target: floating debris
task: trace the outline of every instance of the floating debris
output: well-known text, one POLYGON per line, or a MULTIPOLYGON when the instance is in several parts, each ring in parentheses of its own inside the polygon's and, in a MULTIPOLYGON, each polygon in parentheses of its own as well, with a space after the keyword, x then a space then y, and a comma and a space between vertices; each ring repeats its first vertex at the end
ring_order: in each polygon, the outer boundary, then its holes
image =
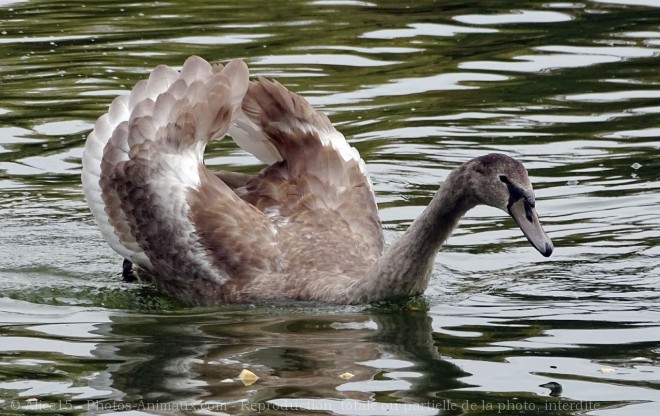
POLYGON ((349 372, 342 373, 339 377, 345 380, 348 380, 354 377, 354 374, 353 374, 349 372))
POLYGON ((223 383, 234 383, 235 380, 230 378, 226 378, 228 379, 224 379, 219 382, 223 383))
POLYGON ((239 375, 238 378, 245 386, 249 386, 255 383, 259 378, 256 374, 246 369, 243 369, 239 375))
POLYGON ((635 170, 637 170, 642 167, 642 165, 638 163, 634 163, 630 166, 635 170))
POLYGON ((599 369, 599 371, 604 374, 611 373, 617 371, 613 368, 606 367, 599 369))

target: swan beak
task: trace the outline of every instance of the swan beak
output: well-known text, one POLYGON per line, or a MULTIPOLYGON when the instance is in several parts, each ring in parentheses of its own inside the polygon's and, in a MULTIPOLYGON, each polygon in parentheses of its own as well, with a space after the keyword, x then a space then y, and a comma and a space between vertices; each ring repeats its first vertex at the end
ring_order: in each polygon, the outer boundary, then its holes
POLYGON ((524 198, 520 198, 508 206, 508 211, 520 228, 532 246, 538 250, 543 256, 548 257, 552 254, 554 247, 551 240, 543 229, 539 221, 537 213, 534 207, 524 198))

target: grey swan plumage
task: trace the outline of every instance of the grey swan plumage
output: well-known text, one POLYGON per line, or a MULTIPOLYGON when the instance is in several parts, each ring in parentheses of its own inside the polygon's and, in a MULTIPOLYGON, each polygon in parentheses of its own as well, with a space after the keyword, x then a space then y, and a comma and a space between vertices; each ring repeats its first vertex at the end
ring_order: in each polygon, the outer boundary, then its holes
POLYGON ((128 95, 117 97, 89 134, 83 156, 82 182, 86 199, 105 239, 114 250, 137 267, 140 278, 182 301, 194 305, 281 299, 294 299, 350 304, 421 294, 427 288, 436 254, 463 215, 479 203, 496 207, 510 213, 535 249, 549 257, 554 246, 540 225, 536 212, 533 190, 523 164, 507 156, 495 153, 473 159, 453 170, 425 210, 397 240, 386 249, 372 186, 362 159, 324 115, 313 109, 309 103, 277 82, 259 79, 250 82, 247 66, 238 59, 215 67, 199 57, 190 57, 180 71, 160 65, 128 95), (204 150, 207 143, 227 135, 267 165, 257 176, 226 172, 213 173, 204 166, 204 150))

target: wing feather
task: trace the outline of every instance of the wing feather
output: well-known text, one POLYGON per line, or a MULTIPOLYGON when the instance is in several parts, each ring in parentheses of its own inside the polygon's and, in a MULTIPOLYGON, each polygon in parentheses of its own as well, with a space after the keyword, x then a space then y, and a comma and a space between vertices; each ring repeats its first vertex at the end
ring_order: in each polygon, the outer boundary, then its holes
POLYGON ((213 67, 201 58, 191 57, 184 64, 180 72, 165 66, 158 66, 146 81, 140 81, 129 95, 115 99, 106 114, 100 118, 88 138, 83 158, 83 185, 88 202, 105 238, 115 250, 144 269, 151 271, 164 281, 174 282, 183 275, 191 279, 201 278, 220 284, 230 278, 229 269, 237 270, 235 258, 241 259, 245 248, 227 239, 242 233, 237 227, 240 222, 234 216, 247 218, 252 226, 260 220, 264 229, 260 235, 265 242, 269 238, 263 232, 271 232, 266 218, 253 207, 238 198, 234 192, 214 176, 208 174, 203 164, 204 147, 209 141, 223 136, 236 116, 249 83, 246 64, 234 60, 225 67, 213 67), (229 206, 231 213, 214 210, 206 204, 202 210, 195 197, 203 187, 208 193, 205 201, 216 203, 216 207, 229 206), (205 222, 210 227, 200 231, 192 219, 206 217, 202 212, 215 212, 216 219, 205 222), (223 245, 228 266, 212 258, 213 253, 219 253, 223 245), (217 238, 213 244, 204 239, 211 233, 217 238), (192 204, 200 213, 193 212, 192 204))
MULTIPOLYGON (((382 253, 384 242, 381 226, 370 180, 363 161, 356 149, 350 146, 342 134, 334 128, 327 116, 317 111, 302 97, 289 91, 281 84, 263 79, 259 79, 251 83, 242 104, 242 110, 230 132, 239 145, 264 160, 270 160, 272 164, 246 186, 247 192, 241 196, 265 213, 277 213, 275 217, 291 219, 280 228, 298 228, 296 232, 301 235, 323 231, 328 228, 334 228, 334 233, 330 233, 328 238, 332 239, 334 234, 335 243, 317 238, 319 253, 325 244, 348 244, 348 252, 358 252, 376 258, 382 253), (237 137, 250 137, 252 149, 237 137), (308 221, 312 215, 327 221, 308 221)), ((308 247, 309 256, 314 256, 315 247, 308 247)))

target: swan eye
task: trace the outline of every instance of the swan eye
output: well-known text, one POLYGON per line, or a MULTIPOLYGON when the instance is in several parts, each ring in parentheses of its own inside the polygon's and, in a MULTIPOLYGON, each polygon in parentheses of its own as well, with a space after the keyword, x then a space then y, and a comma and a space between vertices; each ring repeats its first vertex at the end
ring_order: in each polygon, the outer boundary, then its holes
POLYGON ((510 182, 506 175, 499 175, 499 177, 500 181, 506 184, 509 184, 510 182))

